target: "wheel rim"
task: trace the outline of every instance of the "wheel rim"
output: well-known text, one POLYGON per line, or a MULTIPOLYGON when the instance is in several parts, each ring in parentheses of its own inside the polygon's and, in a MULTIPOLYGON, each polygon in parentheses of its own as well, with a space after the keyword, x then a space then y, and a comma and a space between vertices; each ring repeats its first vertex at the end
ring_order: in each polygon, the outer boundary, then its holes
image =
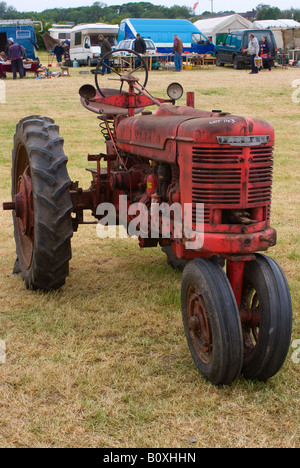
POLYGON ((261 315, 258 295, 254 287, 248 286, 243 296, 242 301, 240 313, 242 327, 244 347, 244 355, 246 356, 250 355, 253 351, 257 343, 258 339, 261 320, 261 315))
POLYGON ((187 293, 187 304, 188 326, 192 342, 195 350, 200 359, 206 364, 211 361, 212 353, 212 335, 210 323, 202 295, 196 290, 195 286, 190 286, 187 293))
POLYGON ((28 156, 25 148, 23 145, 19 145, 16 153, 14 175, 14 196, 13 198, 15 206, 14 212, 15 220, 15 227, 16 239, 18 246, 18 254, 21 258, 21 260, 26 269, 29 269, 32 261, 34 237, 34 218, 31 174, 28 156))

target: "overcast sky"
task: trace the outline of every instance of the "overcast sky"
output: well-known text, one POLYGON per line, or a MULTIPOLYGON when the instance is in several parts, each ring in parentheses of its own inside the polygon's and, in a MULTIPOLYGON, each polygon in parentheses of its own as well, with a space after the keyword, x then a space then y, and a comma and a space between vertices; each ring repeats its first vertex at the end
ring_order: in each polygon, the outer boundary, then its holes
MULTIPOLYGON (((199 4, 196 13, 201 13, 204 11, 211 11, 211 5, 213 1, 213 11, 215 12, 227 10, 232 10, 238 12, 243 12, 251 10, 261 3, 268 4, 274 7, 278 7, 282 10, 292 8, 300 8, 300 0, 246 0, 199 0, 199 4)), ((34 11, 39 12, 48 9, 57 7, 60 8, 66 8, 80 6, 91 6, 95 0, 28 0, 25 3, 24 0, 4 0, 7 4, 7 5, 15 7, 18 11, 34 11)), ((169 7, 177 5, 193 7, 197 0, 149 0, 152 4, 168 6, 169 7)), ((102 2, 107 5, 119 5, 136 1, 134 0, 108 0, 102 2)), ((139 2, 141 0, 135 0, 139 2)))

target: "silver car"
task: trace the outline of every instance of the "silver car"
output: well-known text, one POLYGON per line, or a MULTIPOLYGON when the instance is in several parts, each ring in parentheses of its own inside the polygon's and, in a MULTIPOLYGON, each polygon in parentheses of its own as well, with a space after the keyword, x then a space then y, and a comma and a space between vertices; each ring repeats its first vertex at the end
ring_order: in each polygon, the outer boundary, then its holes
MULTIPOLYGON (((121 40, 114 49, 116 51, 119 49, 123 49, 134 50, 134 46, 135 38, 131 38, 133 39, 129 39, 121 40)), ((148 38, 143 38, 146 44, 146 52, 149 54, 156 54, 157 52, 156 46, 152 40, 148 38)), ((124 52, 120 52, 120 54, 124 55, 126 53, 124 52)))

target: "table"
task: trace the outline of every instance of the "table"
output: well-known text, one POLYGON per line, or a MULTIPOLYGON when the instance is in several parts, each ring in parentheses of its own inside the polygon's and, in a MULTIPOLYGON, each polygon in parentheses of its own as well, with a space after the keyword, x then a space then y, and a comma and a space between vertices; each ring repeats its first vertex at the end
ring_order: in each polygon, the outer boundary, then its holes
MULTIPOLYGON (((152 71, 152 65, 156 62, 160 62, 160 68, 167 68, 169 64, 174 56, 173 54, 160 54, 140 54, 145 61, 148 71, 152 71)), ((135 69, 135 63, 137 56, 133 54, 116 56, 113 59, 113 65, 115 69, 121 72, 128 68, 131 69, 135 69)))
POLYGON ((146 63, 149 72, 150 71, 152 70, 152 64, 156 62, 160 62, 160 67, 158 68, 167 69, 169 68, 171 62, 173 62, 174 58, 174 54, 168 53, 162 54, 156 53, 158 54, 146 54, 142 55, 146 63))
POLYGON ((209 65, 215 66, 216 57, 209 54, 206 54, 202 56, 202 65, 205 66, 209 67, 209 65))
MULTIPOLYGON (((38 75, 38 62, 36 61, 23 61, 23 63, 25 74, 26 72, 30 72, 32 71, 37 77, 38 75)), ((4 76, 5 76, 6 73, 10 73, 12 72, 11 63, 9 62, 0 62, 0 78, 4 76)))
POLYGON ((212 54, 201 54, 191 53, 189 54, 182 54, 182 64, 184 64, 183 60, 184 60, 185 57, 185 69, 191 69, 197 67, 201 67, 207 66, 208 69, 209 64, 210 65, 215 66, 216 57, 211 55, 212 54))
POLYGON ((300 58, 297 57, 300 57, 300 49, 290 49, 292 50, 288 50, 288 52, 291 56, 291 58, 294 62, 295 58, 295 53, 296 55, 296 60, 300 60, 300 58))
POLYGON ((283 69, 287 69, 288 68, 289 60, 289 55, 288 51, 281 50, 281 51, 277 53, 277 60, 278 64, 282 66, 283 69))
MULTIPOLYGON (((196 67, 202 67, 211 65, 215 67, 215 62, 216 58, 209 54, 184 53, 181 55, 182 69, 191 70, 196 67)), ((155 62, 159 62, 160 64, 159 68, 165 70, 174 69, 174 53, 157 53, 155 54, 140 54, 143 58, 145 60, 148 71, 152 71, 152 67, 155 62)), ((121 70, 127 68, 134 68, 136 57, 135 55, 124 55, 114 58, 114 65, 121 70)))
MULTIPOLYGON (((156 53, 158 54, 151 54, 143 56, 146 61, 147 66, 149 62, 148 70, 152 70, 152 62, 159 61, 161 66, 159 67, 165 70, 170 70, 170 67, 174 68, 174 53, 168 53, 162 54, 156 53)), ((203 60, 206 55, 202 55, 194 53, 183 53, 181 56, 182 69, 191 70, 196 67, 200 67, 204 64, 203 60)))

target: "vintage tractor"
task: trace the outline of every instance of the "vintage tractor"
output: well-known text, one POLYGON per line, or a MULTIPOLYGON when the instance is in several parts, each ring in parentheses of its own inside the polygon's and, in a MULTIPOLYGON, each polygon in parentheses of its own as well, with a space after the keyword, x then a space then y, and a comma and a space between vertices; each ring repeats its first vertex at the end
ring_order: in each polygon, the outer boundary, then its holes
POLYGON ((282 269, 272 258, 257 252, 265 251, 276 243, 276 231, 270 227, 270 214, 273 162, 274 129, 265 121, 237 116, 217 110, 205 111, 193 109, 193 93, 188 93, 187 106, 176 106, 174 101, 182 95, 182 86, 175 82, 168 87, 169 100, 155 98, 145 88, 148 76, 147 66, 143 58, 132 52, 131 69, 128 63, 128 50, 124 56, 119 51, 110 53, 101 60, 95 71, 95 86, 83 85, 79 92, 82 105, 99 116, 100 128, 106 144, 106 152, 88 156, 88 161, 95 161, 90 189, 84 190, 70 180, 66 168, 67 160, 57 126, 52 119, 36 115, 25 117, 18 123, 14 139, 12 177, 12 202, 4 203, 4 209, 13 210, 13 217, 17 257, 15 272, 21 272, 27 288, 49 290, 60 288, 68 275, 71 256, 71 236, 84 221, 84 211, 89 209, 98 222, 136 227, 140 248, 161 246, 172 266, 183 270, 181 296, 183 323, 189 348, 199 372, 213 384, 229 384, 241 373, 247 378, 265 381, 279 370, 283 364, 289 348, 292 324, 291 300, 288 285, 282 269), (112 88, 103 88, 99 83, 103 65, 108 63, 112 88), (146 106, 158 106, 155 111, 144 111, 146 106), (109 206, 116 216, 108 217, 109 206))

